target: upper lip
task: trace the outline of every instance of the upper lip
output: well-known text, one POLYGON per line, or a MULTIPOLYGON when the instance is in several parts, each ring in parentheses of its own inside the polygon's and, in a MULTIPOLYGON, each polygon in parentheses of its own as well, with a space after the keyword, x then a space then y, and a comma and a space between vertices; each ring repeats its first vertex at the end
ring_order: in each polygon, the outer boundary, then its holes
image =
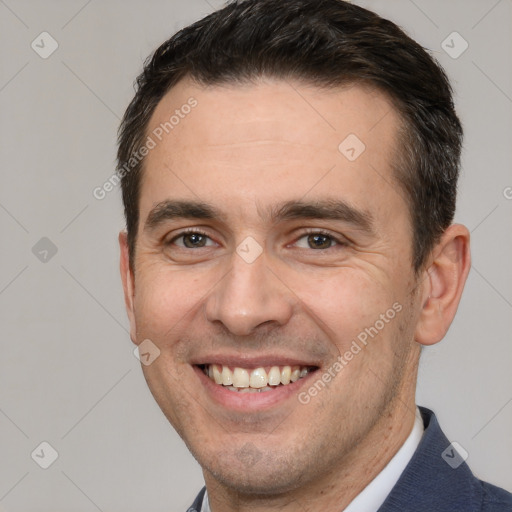
POLYGON ((212 354, 196 358, 190 363, 194 365, 202 365, 213 364, 252 369, 271 366, 287 366, 316 367, 320 366, 320 362, 309 359, 299 358, 295 356, 288 356, 281 354, 272 355, 268 354, 256 356, 245 356, 229 354, 212 354))

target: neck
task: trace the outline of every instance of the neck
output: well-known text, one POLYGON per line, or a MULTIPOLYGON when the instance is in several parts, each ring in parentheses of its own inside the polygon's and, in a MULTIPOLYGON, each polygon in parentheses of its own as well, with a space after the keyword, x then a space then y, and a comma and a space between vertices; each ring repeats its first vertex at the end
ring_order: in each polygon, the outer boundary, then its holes
POLYGON ((301 503, 299 509, 305 512, 338 512, 345 509, 349 504, 384 468, 404 443, 413 428, 416 409, 414 398, 414 383, 407 390, 403 389, 365 438, 346 455, 340 463, 323 475, 292 492, 278 496, 266 497, 246 496, 223 486, 210 475, 205 472, 205 479, 212 512, 268 512, 272 511, 291 512, 297 510, 297 503, 301 503))

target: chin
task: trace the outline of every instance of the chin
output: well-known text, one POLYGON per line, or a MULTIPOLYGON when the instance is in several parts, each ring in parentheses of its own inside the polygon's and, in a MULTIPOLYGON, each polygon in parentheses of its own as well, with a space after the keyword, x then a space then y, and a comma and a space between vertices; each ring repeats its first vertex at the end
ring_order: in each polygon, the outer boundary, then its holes
POLYGON ((295 474, 287 469, 287 465, 274 467, 263 460, 259 463, 245 465, 239 464, 235 467, 224 464, 220 464, 217 462, 211 467, 204 466, 214 477, 216 481, 235 492, 246 495, 261 496, 272 496, 281 494, 291 492, 300 486, 300 474, 295 474))
POLYGON ((205 472, 205 478, 208 482, 207 474, 211 475, 215 481, 236 493, 258 496, 271 496, 290 492, 300 487, 305 479, 304 466, 306 468, 303 451, 302 458, 293 446, 284 447, 282 443, 279 447, 271 446, 267 439, 267 444, 262 440, 254 442, 242 439, 235 443, 225 444, 220 440, 208 449, 201 447, 188 447, 205 472))

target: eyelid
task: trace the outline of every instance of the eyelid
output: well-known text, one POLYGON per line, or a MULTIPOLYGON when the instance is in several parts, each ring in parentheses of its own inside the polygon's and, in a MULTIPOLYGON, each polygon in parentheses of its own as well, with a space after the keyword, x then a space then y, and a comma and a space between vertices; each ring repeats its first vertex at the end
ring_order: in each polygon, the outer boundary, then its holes
POLYGON ((208 233, 200 228, 186 228, 173 236, 173 237, 166 242, 165 243, 166 245, 170 245, 172 244, 178 239, 188 234, 198 234, 206 237, 212 241, 214 242, 214 241, 208 233))
MULTIPOLYGON (((347 246, 351 242, 346 238, 332 233, 324 229, 318 228, 306 228, 300 232, 300 233, 290 245, 294 244, 303 237, 313 234, 322 235, 331 238, 335 242, 335 246, 347 246)), ((206 231, 199 228, 186 228, 173 236, 165 245, 169 245, 173 243, 178 239, 188 234, 199 234, 206 237, 215 243, 216 243, 206 231)), ((315 251, 319 251, 323 249, 315 249, 315 251)))
MULTIPOLYGON (((312 235, 320 235, 328 237, 334 241, 336 246, 345 246, 349 245, 350 241, 345 237, 331 233, 330 231, 320 228, 307 228, 300 232, 300 236, 297 236, 292 244, 294 244, 299 240, 305 236, 312 235)), ((321 251, 322 249, 313 249, 316 251, 321 251)), ((328 249, 323 249, 323 251, 327 250, 328 249)))

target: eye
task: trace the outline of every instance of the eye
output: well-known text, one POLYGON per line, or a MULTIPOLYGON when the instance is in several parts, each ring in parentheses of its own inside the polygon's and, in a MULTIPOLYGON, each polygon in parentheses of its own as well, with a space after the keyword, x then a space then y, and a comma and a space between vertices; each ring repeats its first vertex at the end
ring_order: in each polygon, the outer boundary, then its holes
POLYGON ((296 245, 301 248, 310 249, 325 250, 337 245, 347 245, 330 234, 325 232, 319 231, 315 231, 313 232, 309 232, 303 235, 297 240, 296 245))
POLYGON ((183 248, 192 249, 215 245, 208 235, 200 231, 194 230, 196 231, 189 231, 183 232, 169 241, 169 244, 173 244, 183 248))

